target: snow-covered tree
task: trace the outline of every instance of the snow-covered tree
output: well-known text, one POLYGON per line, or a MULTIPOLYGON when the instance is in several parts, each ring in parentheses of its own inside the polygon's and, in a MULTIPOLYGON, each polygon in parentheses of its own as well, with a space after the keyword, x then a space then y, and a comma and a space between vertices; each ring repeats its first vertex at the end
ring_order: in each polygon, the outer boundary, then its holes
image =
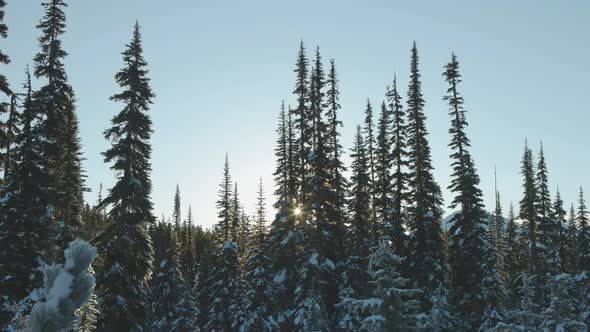
POLYGON ((430 331, 435 332, 452 331, 464 327, 460 320, 455 313, 452 307, 448 302, 448 291, 444 285, 441 284, 429 301, 433 304, 427 313, 419 314, 417 317, 417 331, 430 331))
POLYGON ((412 281, 416 283, 417 287, 423 290, 425 299, 428 299, 444 280, 445 272, 445 260, 443 247, 441 222, 442 216, 442 195, 439 185, 434 179, 430 148, 427 138, 426 117, 424 110, 424 101, 422 93, 418 51, 414 42, 411 53, 410 81, 407 94, 407 117, 409 183, 409 204, 408 208, 409 218, 408 222, 410 234, 407 257, 413 257, 409 262, 409 270, 412 281))
POLYGON ((106 162, 113 162, 112 169, 117 173, 117 181, 107 197, 101 202, 101 207, 110 207, 108 215, 112 222, 97 240, 101 242, 100 251, 104 259, 101 263, 101 271, 97 274, 99 301, 101 305, 101 314, 97 328, 105 330, 143 330, 148 323, 146 313, 149 307, 147 290, 146 286, 152 272, 153 250, 147 228, 155 219, 152 213, 152 203, 150 197, 152 189, 150 176, 151 166, 151 146, 149 142, 152 131, 152 122, 147 113, 154 96, 149 84, 147 64, 143 56, 139 23, 136 22, 132 39, 123 53, 124 67, 114 76, 123 91, 112 96, 111 100, 124 102, 123 110, 112 118, 112 126, 103 133, 113 146, 103 153, 106 162))
POLYGON ((38 332, 66 331, 71 329, 76 319, 76 311, 88 302, 94 290, 95 279, 90 271, 90 266, 96 257, 96 249, 83 240, 76 240, 71 242, 65 252, 65 265, 51 265, 44 268, 44 279, 46 292, 45 301, 36 303, 33 307, 28 324, 28 331, 38 332))
POLYGON ((361 299, 362 308, 368 311, 367 317, 363 319, 361 329, 365 329, 369 331, 405 331, 415 328, 419 303, 420 302, 416 299, 422 291, 409 287, 409 280, 401 276, 399 269, 402 262, 401 258, 395 254, 391 244, 388 241, 382 240, 377 247, 373 248, 373 252, 369 257, 369 282, 373 289, 367 299, 361 299))
POLYGON ((555 276, 549 281, 547 285, 550 292, 549 299, 549 305, 542 313, 543 320, 541 326, 544 331, 563 331, 580 332, 589 330, 580 317, 578 310, 578 298, 579 292, 574 278, 568 274, 560 274, 555 276))

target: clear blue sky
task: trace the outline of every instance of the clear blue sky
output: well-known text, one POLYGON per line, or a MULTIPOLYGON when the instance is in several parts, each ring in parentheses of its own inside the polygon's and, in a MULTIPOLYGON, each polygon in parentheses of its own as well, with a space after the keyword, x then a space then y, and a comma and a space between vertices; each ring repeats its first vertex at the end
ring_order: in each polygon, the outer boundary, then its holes
MULTIPOLYGON (((542 139, 549 164, 552 196, 558 184, 568 205, 576 198, 578 186, 584 185, 590 194, 589 145, 590 106, 588 77, 590 72, 590 2, 582 0, 567 1, 403 1, 260 1, 128 0, 70 1, 67 10, 67 31, 62 40, 68 53, 66 68, 77 95, 81 134, 89 186, 95 191, 86 196, 94 202, 99 182, 110 188, 115 178, 99 154, 109 146, 101 134, 121 107, 107 98, 119 89, 112 78, 122 64, 120 53, 130 39, 134 20, 139 19, 153 88, 157 95, 151 111, 155 132, 152 139, 155 216, 170 215, 175 184, 181 185, 184 209, 190 202, 198 223, 205 225, 216 223, 215 203, 225 153, 229 152, 233 178, 237 180, 247 211, 252 212, 258 178, 263 176, 268 197, 271 193, 276 119, 281 98, 293 104, 294 65, 299 41, 303 39, 310 52, 319 44, 324 59, 335 58, 340 78, 344 145, 350 147, 355 126, 362 120, 366 97, 379 104, 396 71, 405 97, 411 44, 415 39, 420 50, 423 85, 436 178, 444 189, 449 184, 448 114, 442 98, 446 88, 441 73, 453 50, 458 55, 464 80, 462 88, 470 122, 469 132, 488 207, 493 206, 493 170, 496 165, 505 210, 510 201, 518 202, 521 194, 519 167, 525 135, 536 152, 542 139)), ((24 80, 24 69, 38 50, 36 24, 43 13, 38 0, 8 0, 6 19, 10 32, 2 47, 13 61, 2 69, 14 87, 24 80)), ((445 191, 445 205, 451 198, 445 191)))

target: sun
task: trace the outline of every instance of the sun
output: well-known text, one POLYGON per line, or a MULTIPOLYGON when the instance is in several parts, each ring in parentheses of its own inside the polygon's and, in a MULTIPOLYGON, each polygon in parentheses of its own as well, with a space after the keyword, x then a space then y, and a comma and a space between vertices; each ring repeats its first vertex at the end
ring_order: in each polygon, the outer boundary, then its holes
POLYGON ((295 215, 297 216, 301 215, 302 211, 301 208, 297 207, 296 207, 293 212, 294 214, 295 215))

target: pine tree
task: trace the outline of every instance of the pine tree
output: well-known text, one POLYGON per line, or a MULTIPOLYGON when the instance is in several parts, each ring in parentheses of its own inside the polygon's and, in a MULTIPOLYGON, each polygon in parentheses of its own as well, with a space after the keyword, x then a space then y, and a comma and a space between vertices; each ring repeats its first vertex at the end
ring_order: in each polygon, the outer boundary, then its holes
POLYGON ((494 182, 495 202, 495 206, 492 218, 489 227, 490 230, 489 235, 489 239, 490 243, 496 252, 496 268, 499 272, 505 281, 507 278, 507 272, 505 268, 504 260, 506 253, 506 229, 505 220, 503 216, 503 212, 500 195, 497 184, 496 170, 494 167, 494 182))
POLYGON ((581 319, 577 309, 578 301, 577 297, 578 293, 576 282, 572 276, 568 274, 559 274, 552 278, 547 286, 550 291, 550 303, 543 313, 543 321, 540 327, 545 331, 587 331, 588 327, 581 319))
MULTIPOLYGON (((523 221, 522 236, 522 241, 526 244, 527 256, 526 260, 531 274, 536 276, 540 272, 539 257, 537 242, 538 229, 537 220, 537 213, 536 204, 537 190, 534 179, 534 166, 532 152, 525 142, 525 148, 522 160, 521 171, 524 178, 523 185, 524 192, 520 204, 520 217, 523 221)), ((538 283, 535 287, 537 293, 539 290, 538 283)))
POLYGON ((507 272, 507 282, 509 297, 511 299, 516 299, 518 292, 518 287, 517 280, 522 270, 522 262, 520 258, 520 242, 518 236, 519 230, 515 220, 516 219, 513 204, 511 203, 508 215, 506 238, 506 247, 504 259, 505 268, 507 272))
POLYGON ((370 283, 373 288, 370 298, 364 301, 366 306, 369 307, 369 316, 364 319, 362 323, 362 328, 371 331, 406 331, 411 330, 415 327, 416 321, 416 314, 419 304, 416 298, 421 292, 408 286, 409 280, 402 277, 398 270, 401 263, 400 257, 395 254, 391 245, 384 241, 380 241, 379 246, 375 247, 369 259, 369 267, 370 283))
POLYGON ((367 146, 367 153, 369 172, 370 177, 371 181, 371 210, 373 218, 371 222, 374 223, 377 218, 376 214, 376 210, 374 209, 376 197, 375 184, 375 145, 376 145, 374 133, 373 114, 373 109, 371 105, 370 101, 367 97, 367 102, 365 111, 365 115, 363 131, 365 136, 364 141, 367 146))
POLYGON ((589 218, 590 214, 587 209, 584 197, 583 187, 580 187, 579 196, 578 207, 576 217, 576 221, 578 229, 577 242, 579 250, 578 253, 579 254, 578 269, 580 272, 585 271, 590 271, 590 233, 589 218))
POLYGON ((11 97, 9 114, 5 124, 5 147, 6 151, 4 157, 4 179, 5 183, 9 181, 15 168, 18 161, 16 157, 17 139, 20 134, 21 128, 21 121, 22 123, 21 115, 18 110, 18 94, 12 94, 11 97))
MULTIPOLYGON (((46 200, 36 203, 48 208, 50 221, 45 222, 48 226, 52 225, 51 217, 57 217, 59 222, 63 221, 64 225, 59 235, 58 244, 64 249, 79 225, 79 215, 82 206, 81 193, 83 186, 80 162, 80 149, 77 124, 73 102, 73 90, 68 81, 63 62, 68 53, 62 49, 60 37, 65 31, 65 17, 64 8, 68 5, 62 0, 50 0, 42 3, 45 12, 37 27, 43 34, 39 37, 40 51, 34 58, 35 66, 34 74, 38 78, 46 78, 47 82, 34 94, 35 105, 42 118, 39 129, 39 135, 44 138, 39 141, 42 145, 42 160, 46 173, 41 184, 46 194, 46 200)), ((51 240, 41 237, 42 241, 49 257, 53 255, 51 240)))
POLYGON ((194 253, 193 218, 191 205, 189 205, 188 210, 187 216, 183 222, 183 240, 182 238, 183 248, 182 265, 184 272, 186 281, 190 281, 194 280, 195 274, 194 261, 194 253))
POLYGON ((177 234, 180 235, 182 231, 181 224, 182 217, 181 212, 181 201, 180 190, 178 184, 177 184, 175 193, 174 198, 173 214, 172 215, 173 220, 175 229, 174 229, 177 234))
POLYGON ((545 284, 545 274, 550 273, 554 275, 558 273, 561 269, 559 257, 559 236, 560 226, 553 217, 552 205, 548 185, 548 172, 542 144, 541 145, 537 168, 536 179, 537 197, 536 204, 538 228, 538 243, 540 247, 540 253, 541 257, 540 264, 541 270, 539 276, 539 282, 545 284))
POLYGON ((98 306, 97 297, 95 293, 91 294, 87 303, 76 311, 76 320, 73 327, 74 331, 79 332, 91 332, 95 330, 96 326, 97 318, 100 313, 98 306))
POLYGON ((77 116, 75 108, 75 98, 71 89, 67 94, 68 102, 65 106, 64 113, 64 120, 62 136, 63 143, 59 162, 60 168, 60 177, 58 189, 57 214, 58 218, 63 219, 65 226, 59 235, 59 246, 64 249, 70 241, 81 234, 81 213, 84 202, 83 197, 83 192, 88 190, 84 186, 84 172, 81 165, 82 158, 77 116))
MULTIPOLYGON (((7 38, 8 32, 8 28, 5 22, 4 24, 5 18, 5 12, 4 8, 6 5, 6 0, 0 0, 0 37, 7 38)), ((8 80, 5 76, 0 74, 0 91, 1 91, 8 96, 12 95, 12 92, 9 86, 8 80)), ((4 64, 10 64, 10 59, 7 55, 0 51, 0 62, 4 64)))
POLYGON ((307 264, 313 255, 317 255, 318 265, 317 285, 321 300, 328 311, 326 315, 331 316, 333 306, 337 301, 337 277, 335 269, 337 261, 337 245, 336 236, 338 224, 337 220, 336 193, 334 189, 332 175, 329 171, 331 164, 328 154, 329 149, 327 144, 328 126, 324 118, 324 91, 325 81, 321 56, 317 48, 312 69, 310 91, 310 101, 313 118, 312 124, 314 129, 311 153, 308 157, 309 171, 309 181, 308 185, 309 191, 307 206, 309 224, 304 225, 304 234, 306 238, 308 252, 304 252, 304 264, 307 264))
MULTIPOLYGON (((239 264, 238 249, 236 243, 232 241, 230 236, 235 235, 232 229, 232 208, 231 185, 229 163, 227 155, 226 155, 223 178, 219 195, 219 199, 217 203, 219 220, 216 226, 218 229, 223 231, 222 238, 218 239, 217 248, 214 253, 215 264, 207 282, 208 286, 206 291, 210 294, 211 301, 205 327, 207 331, 231 331, 236 328, 235 324, 239 320, 238 316, 242 309, 242 304, 238 295, 241 290, 241 282, 239 274, 239 264)), ((239 205, 239 201, 233 203, 239 205)))
POLYGON ((566 241, 566 248, 565 246, 566 254, 565 258, 566 264, 564 265, 568 267, 568 272, 572 274, 576 274, 580 272, 578 269, 579 247, 578 244, 578 228, 576 224, 575 212, 573 202, 570 207, 568 218, 567 230, 566 241))
POLYGON ((110 97, 114 101, 123 102, 125 106, 121 112, 112 119, 112 127, 104 132, 105 138, 112 142, 112 148, 103 153, 106 162, 114 162, 112 168, 118 175, 117 182, 102 202, 100 206, 110 206, 109 216, 112 220, 110 229, 104 233, 108 235, 101 248, 101 256, 103 257, 102 272, 99 276, 99 292, 101 299, 102 311, 97 328, 107 330, 143 330, 146 325, 147 296, 146 284, 152 272, 153 250, 147 231, 147 226, 156 220, 152 214, 150 165, 151 148, 149 141, 152 132, 150 119, 147 112, 154 96, 149 84, 147 65, 143 55, 139 25, 136 21, 132 39, 123 53, 124 68, 114 76, 123 91, 110 97))
MULTIPOLYGON (((483 313, 479 323, 479 331, 486 331, 496 326, 505 320, 504 314, 506 302, 508 295, 501 272, 498 268, 498 262, 499 252, 490 240, 491 236, 488 236, 488 240, 484 244, 482 267, 483 278, 480 284, 480 301, 485 305, 483 313)), ((490 229, 489 234, 493 233, 496 230, 490 229)))
POLYGON ((448 302, 448 289, 441 284, 437 290, 434 293, 430 300, 432 307, 426 314, 419 314, 417 317, 418 321, 417 326, 417 331, 431 331, 436 332, 451 331, 462 327, 459 319, 454 312, 452 307, 448 302))
POLYGON ((409 207, 409 228, 410 232, 408 257, 414 257, 409 267, 412 278, 420 289, 424 290, 427 297, 435 290, 444 279, 445 267, 442 239, 442 232, 440 223, 442 214, 441 206, 442 200, 440 188, 433 178, 430 151, 427 139, 426 118, 424 111, 424 100, 422 96, 420 78, 418 52, 414 42, 411 59, 411 74, 408 92, 408 143, 409 149, 408 153, 409 171, 409 198, 412 203, 409 207))
MULTIPOLYGON (((42 163, 41 149, 37 127, 39 119, 33 100, 30 75, 27 69, 27 80, 23 86, 25 91, 22 108, 23 108, 21 122, 22 130, 16 140, 15 160, 19 160, 15 165, 14 176, 6 183, 2 193, 4 202, 0 207, 0 266, 0 284, 2 291, 0 313, 0 321, 4 326, 11 318, 15 303, 42 286, 42 276, 39 272, 42 265, 43 249, 40 245, 39 238, 49 238, 48 227, 42 223, 40 218, 46 211, 46 207, 36 202, 43 202, 46 196, 42 184, 46 175, 42 163)), ((26 314, 30 308, 31 304, 22 311, 26 314)))
POLYGON ((518 307, 506 313, 506 322, 500 322, 490 331, 500 331, 504 332, 519 331, 537 331, 543 317, 539 313, 539 308, 534 302, 535 295, 534 276, 531 276, 523 272, 518 278, 520 284, 519 288, 520 300, 518 307))
POLYGON ((449 231, 449 264, 451 268, 452 284, 456 292, 459 309, 465 317, 473 321, 477 320, 483 309, 477 296, 481 281, 484 276, 484 249, 487 241, 486 230, 488 226, 482 200, 482 193, 479 187, 479 180, 472 157, 469 151, 471 144, 466 132, 468 124, 466 119, 463 98, 458 90, 458 85, 462 82, 456 55, 452 53, 451 60, 445 67, 443 74, 449 86, 443 99, 449 103, 449 114, 452 118, 449 132, 451 136, 451 141, 449 145, 453 151, 451 156, 453 170, 451 183, 449 189, 455 196, 449 208, 460 208, 460 213, 455 214, 451 221, 452 224, 449 231))
MULTIPOLYGON (((0 154, 2 165, 4 167, 5 177, 8 171, 8 162, 9 158, 11 141, 10 128, 8 121, 5 123, 0 122, 0 127, 4 128, 0 132, 0 146, 7 149, 4 155, 0 154), (8 126, 8 129, 3 127, 8 126)), ((0 74, 0 91, 12 99, 10 103, 0 103, 0 114, 9 112, 12 113, 13 106, 15 105, 15 94, 11 91, 6 75, 0 74)), ((0 0, 0 38, 7 38, 8 30, 6 23, 4 22, 5 16, 5 12, 4 8, 6 4, 5 0, 0 0)), ((10 57, 0 50, 0 63, 5 64, 10 64, 10 57)))
MULTIPOLYGON (((297 147, 293 154, 298 159, 298 169, 295 177, 299 183, 299 195, 298 199, 303 208, 303 212, 307 210, 308 180, 307 160, 311 150, 313 137, 312 130, 310 108, 310 102, 309 79, 308 75, 309 69, 309 64, 303 42, 301 42, 298 53, 296 67, 294 71, 296 74, 295 88, 293 92, 297 99, 297 105, 294 111, 295 119, 295 129, 298 131, 299 137, 296 142, 297 147)), ((303 216, 305 219, 305 212, 303 216)))
POLYGON ((240 247, 244 244, 239 242, 239 233, 241 217, 241 205, 238 190, 238 186, 237 182, 234 182, 233 191, 230 204, 231 205, 230 222, 230 240, 236 243, 239 252, 243 249, 240 247))
POLYGON ((554 222, 557 229, 556 240, 556 249, 557 261, 556 265, 560 267, 560 272, 564 273, 569 270, 570 267, 567 266, 567 230, 566 212, 564 208, 564 203, 561 197, 560 191, 558 187, 557 189, 555 199, 552 205, 552 218, 554 222))
POLYGON ((344 224, 346 217, 345 205, 346 191, 348 184, 345 176, 346 168, 341 159, 341 155, 343 149, 339 141, 340 134, 338 128, 342 126, 342 122, 338 117, 338 113, 340 109, 338 80, 336 72, 334 59, 330 59, 330 69, 328 74, 326 95, 327 103, 326 107, 328 131, 326 139, 326 148, 330 164, 329 169, 330 170, 335 194, 334 199, 335 213, 334 218, 336 223, 335 230, 336 252, 340 259, 344 254, 344 238, 345 228, 344 224))
POLYGON ((367 267, 368 268, 367 260, 372 244, 370 238, 371 228, 370 217, 371 191, 367 152, 360 125, 358 125, 351 156, 353 161, 351 165, 351 183, 349 205, 349 213, 351 221, 347 231, 346 241, 349 245, 346 258, 342 264, 341 281, 339 296, 340 302, 338 306, 338 328, 358 331, 364 318, 358 307, 354 304, 357 300, 366 298, 369 294, 367 267))
POLYGON ((273 175, 275 180, 276 186, 275 194, 278 198, 274 208, 279 208, 288 204, 293 198, 290 191, 290 177, 291 177, 289 165, 289 140, 290 138, 288 133, 290 124, 287 119, 287 113, 286 113, 284 101, 282 101, 279 116, 279 122, 276 131, 278 136, 277 138, 275 150, 275 156, 277 160, 277 167, 273 175))
POLYGON ((374 186, 375 196, 374 207, 377 218, 374 222, 375 226, 373 232, 375 237, 387 236, 397 243, 399 241, 392 238, 392 226, 399 221, 394 221, 392 213, 394 211, 391 169, 393 164, 393 156, 391 152, 392 135, 391 134, 391 113, 383 101, 378 119, 376 145, 375 152, 375 181, 374 186))
POLYGON ((266 253, 266 210, 262 179, 260 179, 257 193, 256 214, 256 220, 252 237, 252 244, 246 267, 246 280, 249 286, 246 295, 248 299, 248 306, 246 309, 249 318, 241 328, 241 331, 273 331, 278 329, 278 325, 272 317, 271 304, 271 276, 268 271, 270 260, 266 253))
POLYGON ((397 254, 401 256, 406 256, 407 238, 405 228, 408 220, 404 208, 408 201, 408 176, 406 169, 408 165, 407 159, 407 137, 406 114, 403 109, 400 96, 397 90, 397 77, 394 76, 393 84, 387 95, 388 107, 392 115, 392 141, 393 149, 392 154, 393 158, 392 162, 393 172, 392 176, 393 208, 392 218, 393 224, 391 228, 391 236, 397 254))
MULTIPOLYGON (((287 154, 286 161, 277 155, 277 163, 275 173, 275 178, 283 172, 288 179, 287 192, 281 195, 277 193, 281 190, 280 181, 275 182, 275 193, 277 200, 274 205, 278 212, 269 228, 265 249, 268 256, 268 262, 265 268, 271 281, 269 291, 271 300, 270 305, 274 320, 285 330, 290 330, 292 326, 291 315, 293 294, 297 283, 297 261, 300 254, 298 250, 299 246, 303 240, 300 226, 303 221, 303 207, 298 195, 301 168, 299 150, 299 142, 295 137, 295 127, 301 125, 300 113, 289 108, 287 115, 287 128, 286 133, 287 154), (288 198, 285 200, 281 199, 282 196, 288 198)), ((306 55, 300 51, 300 57, 306 55)), ((306 61, 300 61, 302 67, 306 61)), ((282 144, 279 138, 278 145, 282 144)))
POLYGON ((171 331, 173 323, 176 319, 175 314, 175 307, 182 292, 181 288, 184 282, 180 269, 180 245, 178 241, 176 230, 169 224, 161 223, 156 231, 160 233, 161 241, 154 241, 154 251, 161 253, 161 260, 156 261, 157 266, 154 277, 151 293, 153 306, 151 315, 152 321, 150 326, 152 331, 171 331))
POLYGON ((225 159, 222 184, 221 182, 219 192, 219 198, 217 202, 218 216, 220 221, 215 229, 221 232, 222 241, 230 240, 230 232, 232 224, 231 217, 232 209, 231 204, 232 196, 232 187, 228 156, 226 153, 225 159))

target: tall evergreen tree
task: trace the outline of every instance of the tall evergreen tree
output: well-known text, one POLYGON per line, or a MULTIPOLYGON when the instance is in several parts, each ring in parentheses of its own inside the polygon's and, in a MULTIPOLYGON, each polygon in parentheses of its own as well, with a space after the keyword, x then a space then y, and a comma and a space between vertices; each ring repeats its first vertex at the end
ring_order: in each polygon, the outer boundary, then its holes
POLYGON ((330 59, 330 68, 327 79, 327 88, 326 95, 327 103, 326 107, 328 131, 326 139, 327 143, 327 151, 330 164, 329 169, 331 173, 335 195, 334 199, 335 213, 334 219, 336 223, 335 228, 336 253, 341 257, 344 253, 344 238, 345 228, 344 224, 346 216, 345 209, 346 201, 345 203, 347 185, 347 181, 344 175, 346 168, 341 159, 343 149, 339 140, 339 129, 342 125, 342 121, 338 117, 338 113, 341 107, 339 100, 339 88, 334 59, 330 59))
MULTIPOLYGON (((393 156, 391 150, 392 137, 391 132, 391 113, 383 101, 381 105, 378 121, 375 155, 375 181, 374 186, 375 196, 374 207, 377 218, 374 222, 374 234, 377 238, 386 235, 391 238, 391 228, 396 221, 393 220, 393 194, 391 170, 393 163, 393 156)), ((398 242, 397 238, 391 241, 398 242)))
MULTIPOLYGON (((38 78, 43 78, 47 80, 41 88, 34 93, 35 105, 42 117, 39 135, 44 138, 40 141, 42 145, 43 166, 46 171, 46 175, 41 183, 46 193, 46 200, 36 204, 48 206, 49 218, 56 217, 64 223, 59 235, 62 248, 64 249, 79 223, 79 215, 82 206, 81 193, 83 185, 80 167, 80 149, 77 124, 73 102, 73 90, 68 81, 64 66, 64 60, 68 53, 62 47, 60 37, 65 31, 65 17, 64 8, 68 5, 62 0, 50 0, 42 3, 45 12, 37 27, 43 34, 39 37, 40 51, 34 58, 35 66, 34 74, 38 78)), ((48 255, 52 257, 52 248, 47 248, 48 255)), ((50 220, 44 223, 50 226, 54 223, 50 220)), ((46 247, 52 245, 48 243, 42 245, 46 247)), ((51 240, 41 238, 42 242, 51 240)))
POLYGON ((442 209, 441 210, 442 200, 440 188, 433 176, 430 149, 427 139, 426 118, 424 111, 424 100, 422 95, 418 53, 415 42, 412 49, 410 81, 408 91, 408 135, 409 189, 409 196, 411 203, 408 210, 410 215, 409 224, 410 234, 408 256, 414 258, 409 267, 411 271, 412 278, 420 289, 425 290, 428 297, 435 290, 444 279, 445 271, 445 260, 443 246, 441 225, 442 209))
POLYGON ((124 66, 114 77, 123 91, 112 96, 111 100, 124 103, 123 110, 112 119, 112 127, 106 130, 104 134, 106 139, 112 142, 112 147, 103 153, 106 162, 113 162, 112 168, 118 175, 117 181, 100 206, 110 206, 109 217, 112 221, 110 231, 103 233, 109 236, 101 246, 101 255, 104 259, 98 281, 102 308, 98 328, 104 330, 126 330, 130 331, 143 330, 146 326, 147 295, 146 284, 152 272, 153 250, 146 226, 153 223, 155 219, 152 213, 150 169, 151 147, 149 141, 152 131, 152 123, 147 112, 154 96, 149 83, 147 64, 143 56, 139 23, 136 22, 132 39, 122 54, 124 66))
MULTIPOLYGON (((8 164, 10 149, 10 135, 9 130, 10 130, 8 122, 4 123, 0 121, 0 127, 2 128, 0 131, 0 146, 7 151, 0 153, 2 165, 5 173, 5 178, 8 168, 8 164)), ((11 103, 6 103, 4 102, 0 103, 0 114, 11 112, 13 106, 15 101, 15 96, 11 90, 6 75, 0 74, 0 91, 7 96, 11 98, 11 103)), ((0 0, 0 38, 7 38, 8 32, 8 28, 5 22, 5 12, 6 0, 0 0)), ((10 57, 0 50, 0 63, 5 64, 10 64, 10 57)))
POLYGON ((449 208, 460 207, 460 213, 455 214, 451 221, 452 224, 449 231, 449 263, 451 268, 452 284, 456 292, 459 308, 463 315, 471 320, 478 319, 483 309, 477 295, 480 288, 480 283, 484 276, 483 265, 490 262, 484 262, 484 247, 488 241, 486 230, 488 226, 482 200, 482 193, 479 187, 480 178, 477 174, 473 160, 469 151, 471 144, 466 132, 468 124, 466 119, 463 98, 458 90, 458 85, 462 82, 456 55, 452 53, 450 62, 446 65, 443 74, 449 86, 443 99, 449 103, 449 114, 452 118, 449 132, 451 136, 451 141, 449 145, 453 151, 451 156, 453 170, 451 183, 448 187, 455 196, 449 208))
POLYGON ((6 325, 11 318, 13 309, 16 303, 26 296, 36 288, 41 287, 41 276, 38 269, 42 263, 43 251, 39 244, 39 238, 47 238, 48 227, 42 223, 39 217, 45 213, 46 208, 36 203, 45 199, 45 193, 43 189, 41 180, 45 175, 45 171, 42 167, 41 147, 37 135, 38 114, 33 102, 30 74, 27 69, 27 79, 23 86, 25 90, 22 106, 23 110, 21 120, 22 130, 16 140, 15 161, 16 159, 14 174, 3 188, 3 202, 0 206, 0 280, 0 287, 2 291, 0 311, 0 323, 6 325))
POLYGON ((348 207, 351 220, 346 234, 347 248, 346 259, 342 264, 341 283, 339 296, 340 300, 338 320, 337 324, 338 328, 356 330, 360 328, 364 316, 356 306, 350 306, 351 302, 366 298, 370 289, 368 283, 369 277, 367 273, 367 258, 373 245, 370 240, 371 227, 370 218, 371 191, 367 152, 360 125, 358 125, 352 150, 351 179, 350 198, 348 207))
POLYGON ((181 229, 181 222, 182 218, 181 211, 181 201, 180 190, 178 184, 177 184, 175 193, 174 197, 174 201, 173 212, 172 216, 176 233, 180 235, 181 229))
POLYGON ((578 228, 576 224, 575 211, 573 203, 572 203, 569 210, 567 227, 566 242, 566 246, 565 248, 566 252, 565 261, 565 265, 568 269, 568 273, 575 274, 579 272, 578 267, 579 249, 578 242, 578 228))
POLYGON ((371 181, 371 200, 372 224, 377 220, 376 211, 374 208, 376 198, 375 183, 375 146, 376 144, 374 132, 373 111, 371 104, 369 99, 367 97, 367 102, 365 111, 365 115, 363 131, 365 136, 364 141, 367 146, 367 153, 369 172, 370 177, 371 181))
POLYGON ((578 268, 580 272, 586 271, 590 271, 590 228, 589 221, 590 214, 587 209, 586 203, 584 197, 584 192, 582 187, 580 187, 578 205, 576 217, 576 221, 578 229, 577 242, 579 250, 578 252, 579 258, 579 263, 578 268))
POLYGON ((303 217, 305 218, 307 206, 307 197, 309 189, 307 187, 309 183, 307 162, 312 146, 313 132, 313 128, 311 123, 312 117, 310 113, 309 64, 303 42, 301 42, 298 53, 296 67, 294 71, 296 74, 295 88, 293 92, 297 99, 297 105, 294 111, 295 119, 292 120, 295 122, 295 128, 298 132, 299 136, 296 142, 297 146, 294 154, 299 159, 297 173, 295 177, 299 183, 299 204, 303 206, 303 217))
POLYGON ((209 278, 207 291, 211 299, 207 321, 205 326, 208 331, 231 331, 237 328, 235 324, 238 318, 235 314, 241 310, 241 303, 239 295, 240 287, 239 263, 238 250, 236 243, 231 239, 234 234, 232 224, 233 209, 232 202, 236 197, 232 198, 230 173, 228 157, 226 155, 223 178, 219 194, 219 199, 217 204, 219 221, 216 226, 217 229, 222 231, 222 238, 218 239, 217 247, 214 253, 215 265, 209 278))
MULTIPOLYGON (((526 244, 528 268, 531 274, 536 275, 540 272, 538 247, 537 242, 538 227, 537 222, 537 212, 536 205, 537 189, 535 184, 534 167, 532 152, 525 142, 525 148, 522 160, 521 171, 523 178, 523 197, 520 202, 520 210, 519 217, 523 220, 522 235, 522 240, 526 244)), ((534 287, 539 292, 538 284, 534 287)))
POLYGON ((548 179, 548 173, 547 166, 542 144, 541 144, 535 181, 535 185, 537 189, 537 196, 536 203, 537 217, 538 241, 540 248, 540 256, 541 254, 540 265, 541 269, 538 282, 545 284, 545 274, 550 273, 554 275, 558 273, 561 269, 559 257, 559 226, 557 222, 553 217, 552 204, 549 190, 548 179))
POLYGON ((277 136, 275 151, 275 156, 277 160, 277 168, 273 174, 277 187, 275 190, 275 194, 278 198, 276 203, 275 208, 279 208, 282 206, 286 206, 293 197, 290 197, 290 182, 289 153, 290 152, 289 145, 289 133, 288 133, 290 124, 288 121, 284 101, 282 101, 279 116, 279 122, 276 130, 277 136))
POLYGON ((393 166, 392 180, 393 204, 391 235, 396 252, 399 256, 406 256, 407 236, 406 237, 405 227, 407 223, 407 216, 404 210, 405 206, 409 201, 408 192, 408 176, 406 169, 408 165, 407 156, 407 135, 406 114, 403 108, 400 95, 397 89, 397 78, 395 75, 393 83, 387 95, 388 107, 392 115, 392 132, 393 158, 392 162, 393 166))
POLYGON ((560 191, 558 187, 552 207, 552 218, 557 228, 557 261, 556 265, 560 266, 560 272, 564 273, 568 271, 567 260, 567 223, 566 218, 567 214, 564 208, 564 203, 561 197, 560 191))
POLYGON ((238 251, 243 249, 239 247, 244 244, 239 242, 239 233, 241 218, 241 205, 238 190, 238 183, 234 181, 233 192, 230 203, 231 207, 230 219, 231 217, 230 226, 230 240, 234 242, 238 245, 238 251))
POLYGON ((219 192, 219 198, 216 204, 217 204, 219 222, 216 226, 216 230, 220 233, 221 241, 230 241, 230 232, 232 224, 231 218, 232 214, 232 208, 231 203, 232 197, 232 187, 228 156, 226 153, 223 174, 223 179, 220 185, 219 192))

